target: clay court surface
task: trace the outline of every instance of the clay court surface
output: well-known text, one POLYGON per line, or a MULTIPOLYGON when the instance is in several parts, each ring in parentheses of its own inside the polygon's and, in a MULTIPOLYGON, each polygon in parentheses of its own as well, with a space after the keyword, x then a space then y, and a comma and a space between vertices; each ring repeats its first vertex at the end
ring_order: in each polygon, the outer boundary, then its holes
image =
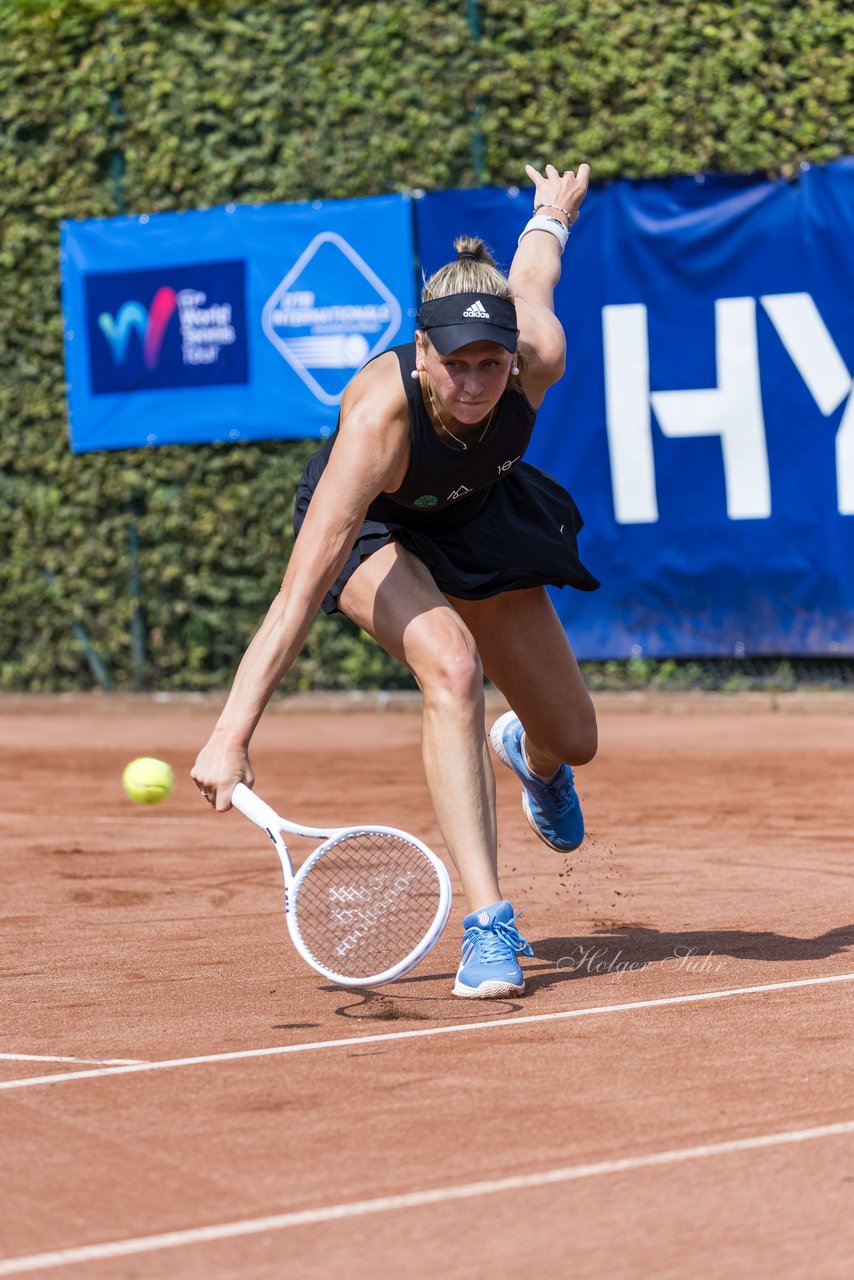
MULTIPOLYGON (((415 973, 373 995, 336 990, 297 959, 282 921, 279 863, 263 835, 236 813, 215 817, 186 776, 220 703, 124 697, 10 698, 0 702, 3 880, 0 1275, 265 1280, 282 1277, 532 1277, 851 1278, 854 1254, 854 866, 851 855, 854 698, 841 695, 600 695, 601 755, 578 775, 590 835, 578 854, 562 858, 538 842, 523 819, 516 780, 498 765, 503 884, 535 949, 523 999, 467 1002, 450 996, 464 905, 458 896, 443 940, 415 973), (131 805, 119 785, 124 762, 143 753, 169 759, 179 779, 173 797, 156 809, 131 805)), ((413 830, 442 851, 420 770, 419 717, 407 700, 278 703, 262 722, 253 749, 258 791, 285 814, 310 823, 382 820, 413 830)))

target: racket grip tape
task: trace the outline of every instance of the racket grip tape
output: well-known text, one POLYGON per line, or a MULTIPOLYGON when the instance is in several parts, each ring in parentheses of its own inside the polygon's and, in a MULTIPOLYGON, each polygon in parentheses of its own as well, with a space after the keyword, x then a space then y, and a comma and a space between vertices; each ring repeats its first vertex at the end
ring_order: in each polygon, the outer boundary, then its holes
POLYGON ((264 801, 243 783, 238 783, 235 787, 231 798, 233 806, 262 830, 281 831, 282 827, 281 820, 276 812, 264 801))

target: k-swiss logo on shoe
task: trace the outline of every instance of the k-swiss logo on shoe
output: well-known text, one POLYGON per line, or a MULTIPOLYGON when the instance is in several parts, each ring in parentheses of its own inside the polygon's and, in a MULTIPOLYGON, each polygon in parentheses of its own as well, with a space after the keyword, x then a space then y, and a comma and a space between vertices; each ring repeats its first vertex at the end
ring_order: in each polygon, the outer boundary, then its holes
POLYGON ((472 492, 472 489, 463 484, 457 489, 448 495, 447 501, 453 501, 458 499, 463 496, 472 492))
POLYGON ((484 910, 479 913, 478 918, 478 923, 483 926, 487 926, 490 922, 489 912, 484 910))
POLYGON ((490 314, 486 309, 481 301, 477 300, 462 312, 463 318, 474 318, 486 320, 490 319, 490 314))

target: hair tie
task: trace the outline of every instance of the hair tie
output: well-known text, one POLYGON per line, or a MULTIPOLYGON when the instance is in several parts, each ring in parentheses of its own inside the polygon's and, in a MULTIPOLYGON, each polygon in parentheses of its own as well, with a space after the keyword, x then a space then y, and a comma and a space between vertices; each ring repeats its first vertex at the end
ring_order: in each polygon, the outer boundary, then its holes
POLYGON ((458 260, 469 259, 475 261, 479 260, 477 253, 467 250, 458 252, 458 260))

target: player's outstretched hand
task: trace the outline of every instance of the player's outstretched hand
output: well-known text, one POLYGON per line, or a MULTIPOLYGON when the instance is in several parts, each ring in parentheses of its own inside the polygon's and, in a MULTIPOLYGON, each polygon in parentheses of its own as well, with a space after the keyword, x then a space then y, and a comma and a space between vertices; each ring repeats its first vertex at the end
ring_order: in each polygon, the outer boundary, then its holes
POLYGON ((199 754, 190 774, 201 794, 217 812, 224 812, 231 808, 231 796, 236 784, 242 781, 251 789, 254 784, 254 774, 246 751, 241 748, 228 748, 217 742, 214 736, 203 748, 199 754))
POLYGON ((535 186, 535 205, 543 204, 569 211, 570 222, 574 222, 588 189, 590 172, 589 164, 582 163, 576 171, 571 170, 561 173, 551 164, 546 164, 545 173, 541 173, 531 164, 526 165, 526 173, 535 186))

